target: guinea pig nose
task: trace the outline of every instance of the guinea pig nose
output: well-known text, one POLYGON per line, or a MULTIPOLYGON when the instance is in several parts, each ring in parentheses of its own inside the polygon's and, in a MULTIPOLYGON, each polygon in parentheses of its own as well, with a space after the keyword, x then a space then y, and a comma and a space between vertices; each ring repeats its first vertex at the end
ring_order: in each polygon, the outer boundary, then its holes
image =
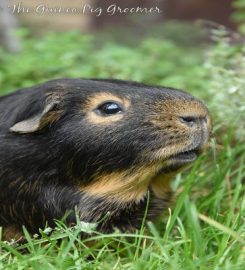
POLYGON ((181 117, 179 118, 181 123, 186 125, 190 127, 194 126, 199 120, 198 118, 191 116, 183 116, 185 117, 181 117))

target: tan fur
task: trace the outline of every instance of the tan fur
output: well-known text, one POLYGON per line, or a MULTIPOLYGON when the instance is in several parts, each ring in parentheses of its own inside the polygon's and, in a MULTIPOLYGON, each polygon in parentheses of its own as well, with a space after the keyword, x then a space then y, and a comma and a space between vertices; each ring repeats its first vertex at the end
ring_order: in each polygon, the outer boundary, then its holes
POLYGON ((163 102, 157 102, 153 105, 155 105, 154 110, 158 109, 161 113, 162 116, 165 112, 170 115, 186 116, 190 116, 191 115, 194 117, 203 117, 207 115, 208 115, 208 113, 205 107, 200 102, 195 100, 193 101, 182 99, 183 100, 177 99, 172 98, 168 100, 163 102))
POLYGON ((170 191, 171 189, 171 182, 173 178, 176 174, 177 173, 171 173, 167 174, 161 174, 153 178, 150 184, 150 186, 153 192, 156 196, 156 197, 160 198, 164 198, 166 197, 166 193, 170 191))
POLYGON ((120 114, 113 115, 109 117, 105 117, 103 118, 98 115, 97 115, 93 112, 89 112, 88 115, 88 119, 91 123, 96 124, 109 124, 113 122, 115 122, 123 118, 123 116, 124 115, 120 114))
POLYGON ((11 241, 13 238, 16 242, 17 241, 23 238, 23 233, 17 229, 13 226, 8 226, 10 227, 4 227, 3 230, 2 240, 5 241, 11 241))
POLYGON ((80 190, 87 193, 87 194, 99 197, 106 197, 107 200, 115 200, 120 203, 123 203, 133 201, 139 201, 143 198, 147 191, 152 177, 156 174, 157 169, 159 169, 161 165, 154 165, 156 166, 140 169, 134 172, 115 172, 110 174, 106 174, 98 176, 93 182, 86 186, 80 186, 80 190))
POLYGON ((153 114, 149 117, 149 121, 157 127, 164 128, 164 131, 171 132, 171 129, 167 128, 170 124, 174 128, 175 128, 184 132, 188 130, 188 126, 181 124, 178 117, 187 117, 191 116, 195 118, 206 117, 207 119, 207 125, 210 132, 211 126, 211 119, 207 110, 203 106, 200 102, 194 101, 178 100, 178 103, 173 99, 166 102, 156 102, 155 104, 154 111, 158 113, 153 114))

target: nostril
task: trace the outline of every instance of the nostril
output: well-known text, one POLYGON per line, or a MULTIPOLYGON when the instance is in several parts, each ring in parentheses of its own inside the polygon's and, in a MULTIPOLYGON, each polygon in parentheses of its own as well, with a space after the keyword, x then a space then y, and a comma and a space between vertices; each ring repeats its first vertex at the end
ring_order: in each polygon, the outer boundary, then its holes
POLYGON ((180 122, 189 126, 193 126, 196 122, 198 120, 194 117, 189 116, 187 117, 180 117, 180 122))

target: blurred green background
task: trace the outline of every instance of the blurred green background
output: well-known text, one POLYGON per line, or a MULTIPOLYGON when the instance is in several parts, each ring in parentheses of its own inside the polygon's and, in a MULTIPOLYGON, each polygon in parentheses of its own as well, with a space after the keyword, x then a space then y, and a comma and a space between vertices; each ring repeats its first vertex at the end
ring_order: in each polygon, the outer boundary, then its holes
MULTIPOLYGON (((16 252, 21 246, 14 249, 8 245, 3 245, 5 252, 0 253, 0 269, 78 269, 82 265, 88 269, 212 269, 244 269, 244 224, 245 214, 244 191, 245 165, 245 0, 180 0, 152 1, 148 0, 136 1, 110 1, 89 0, 82 3, 105 8, 112 2, 124 7, 147 6, 158 6, 164 11, 160 14, 120 14, 113 16, 103 14, 97 17, 90 13, 74 15, 47 14, 43 17, 32 14, 19 14, 0 11, 0 96, 51 79, 63 77, 78 78, 114 78, 137 81, 183 89, 204 100, 211 113, 213 121, 213 130, 210 150, 194 168, 191 174, 177 177, 172 186, 179 195, 173 214, 169 216, 167 230, 151 230, 155 240, 150 244, 141 246, 143 240, 136 238, 127 243, 125 238, 106 238, 103 249, 97 248, 85 249, 80 239, 69 231, 50 237, 46 236, 39 242, 29 239, 26 247, 31 254, 23 255, 16 252), (58 239, 63 239, 60 249, 56 246, 58 239), (84 259, 88 254, 94 257, 93 261, 84 259), (117 247, 111 250, 109 244, 117 247), (42 249, 45 244, 48 248, 42 249)), ((78 0, 55 0, 52 5, 68 6, 78 5, 78 0)), ((23 0, 26 5, 33 5, 35 1, 23 0)), ((8 0, 2 0, 0 6, 6 4, 8 0)), ((50 1, 42 0, 48 5, 50 1)))

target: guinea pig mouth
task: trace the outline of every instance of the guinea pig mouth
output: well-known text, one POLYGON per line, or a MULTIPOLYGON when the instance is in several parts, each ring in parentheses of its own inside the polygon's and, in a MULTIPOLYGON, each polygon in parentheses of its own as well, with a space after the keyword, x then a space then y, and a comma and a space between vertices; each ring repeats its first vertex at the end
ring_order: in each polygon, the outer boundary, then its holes
POLYGON ((188 164, 196 160, 199 155, 200 155, 202 151, 198 149, 193 149, 191 150, 185 151, 177 153, 169 157, 169 159, 171 162, 171 166, 174 167, 179 168, 188 164))
POLYGON ((197 149, 193 149, 195 150, 190 150, 177 153, 173 155, 168 158, 169 164, 169 165, 161 169, 158 173, 159 174, 169 173, 175 171, 176 171, 186 166, 190 163, 195 161, 202 151, 197 149))
POLYGON ((183 162, 187 163, 192 162, 197 159, 198 154, 199 154, 197 150, 188 150, 190 151, 181 152, 174 155, 170 157, 173 160, 177 162, 180 161, 178 162, 183 162))

